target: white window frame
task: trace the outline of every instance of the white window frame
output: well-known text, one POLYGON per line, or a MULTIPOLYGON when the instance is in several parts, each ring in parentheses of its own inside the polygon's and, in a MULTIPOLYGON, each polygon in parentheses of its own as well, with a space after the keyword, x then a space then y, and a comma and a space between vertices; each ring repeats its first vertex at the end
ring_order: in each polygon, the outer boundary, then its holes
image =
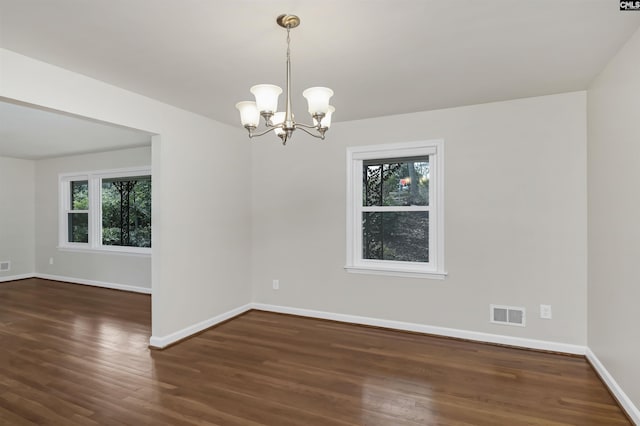
MULTIPOLYGON (((444 139, 353 147, 347 148, 347 256, 345 268, 348 272, 421 278, 444 279, 446 275, 444 259, 444 139), (413 262, 365 259, 362 256, 362 212, 368 209, 362 205, 363 181, 362 183, 363 163, 367 160, 380 160, 420 156, 429 156, 430 177, 429 200, 429 207, 415 207, 416 210, 429 211, 429 262, 413 262)), ((384 210, 393 211, 395 207, 385 207, 384 210)))
POLYGON ((76 251, 151 256, 152 248, 106 245, 102 245, 102 180, 112 178, 122 178, 140 176, 152 176, 151 167, 147 166, 74 173, 65 173, 59 174, 59 210, 58 249, 68 251, 76 251), (68 213, 88 213, 88 243, 68 242, 68 213), (80 211, 71 210, 71 198, 70 181, 88 181, 88 197, 89 209, 80 211))

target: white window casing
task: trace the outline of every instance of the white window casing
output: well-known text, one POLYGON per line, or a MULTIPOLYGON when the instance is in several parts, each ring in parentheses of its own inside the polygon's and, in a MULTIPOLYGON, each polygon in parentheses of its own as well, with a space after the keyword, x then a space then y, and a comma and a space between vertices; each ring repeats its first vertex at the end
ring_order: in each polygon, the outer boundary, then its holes
POLYGON ((446 276, 444 260, 444 141, 439 139, 423 141, 351 147, 347 148, 347 256, 345 269, 349 272, 423 278, 442 279, 446 276), (363 245, 362 212, 373 211, 429 211, 429 257, 428 262, 415 262, 363 259, 363 245), (363 207, 363 165, 366 160, 384 160, 420 156, 429 156, 430 177, 429 188, 429 201, 427 206, 409 206, 395 207, 391 206, 363 207))

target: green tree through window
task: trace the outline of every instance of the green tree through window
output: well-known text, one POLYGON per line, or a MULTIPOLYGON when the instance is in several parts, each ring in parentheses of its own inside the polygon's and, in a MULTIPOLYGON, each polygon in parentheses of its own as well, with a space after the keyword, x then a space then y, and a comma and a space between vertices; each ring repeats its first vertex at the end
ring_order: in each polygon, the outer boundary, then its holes
POLYGON ((138 247, 151 247, 151 176, 131 177, 107 179, 102 179, 102 245, 108 245, 138 247))
MULTIPOLYGON (((429 211, 385 211, 381 209, 380 211, 367 211, 362 213, 362 257, 366 259, 417 262, 429 262, 429 211)), ((363 206, 370 207, 429 206, 429 156, 410 158, 400 159, 368 160, 363 163, 363 206)))

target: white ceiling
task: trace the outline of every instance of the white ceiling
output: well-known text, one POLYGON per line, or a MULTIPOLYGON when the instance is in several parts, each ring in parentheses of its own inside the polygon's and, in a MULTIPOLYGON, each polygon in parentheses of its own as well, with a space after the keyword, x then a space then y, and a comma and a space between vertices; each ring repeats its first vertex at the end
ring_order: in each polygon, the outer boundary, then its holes
POLYGON ((207 0, 0 0, 2 15, 0 42, 3 47, 234 125, 239 123, 235 102, 250 99, 249 86, 259 83, 285 84, 285 31, 275 24, 276 15, 293 12, 301 17, 301 27, 292 30, 292 44, 294 111, 306 111, 300 92, 308 86, 324 85, 334 89, 335 122, 584 89, 640 24, 640 13, 620 12, 616 0, 322 0, 207 0))
POLYGON ((125 128, 68 115, 0 101, 0 156, 35 160, 45 158, 83 153, 98 152, 148 145, 151 141, 151 135, 141 131, 125 128))

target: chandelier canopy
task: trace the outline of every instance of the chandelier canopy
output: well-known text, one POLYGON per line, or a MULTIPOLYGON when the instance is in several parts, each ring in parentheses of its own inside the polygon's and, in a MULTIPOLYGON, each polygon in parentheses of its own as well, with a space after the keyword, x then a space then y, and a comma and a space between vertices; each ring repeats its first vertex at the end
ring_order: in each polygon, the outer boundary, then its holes
POLYGON ((270 84, 261 84, 251 87, 250 92, 255 96, 255 101, 245 101, 237 103, 235 107, 239 110, 242 125, 247 129, 249 138, 265 135, 272 130, 282 141, 284 146, 297 128, 315 137, 323 140, 331 124, 331 117, 336 108, 328 104, 333 92, 330 88, 323 87, 312 87, 303 91, 303 96, 307 99, 309 112, 313 121, 313 125, 298 123, 294 120, 294 116, 291 109, 291 93, 290 29, 298 27, 300 23, 299 16, 282 14, 276 20, 279 25, 287 30, 286 73, 286 103, 285 110, 278 112, 278 98, 282 91, 280 87, 270 84), (260 120, 260 115, 264 120, 265 129, 256 133, 260 120))

